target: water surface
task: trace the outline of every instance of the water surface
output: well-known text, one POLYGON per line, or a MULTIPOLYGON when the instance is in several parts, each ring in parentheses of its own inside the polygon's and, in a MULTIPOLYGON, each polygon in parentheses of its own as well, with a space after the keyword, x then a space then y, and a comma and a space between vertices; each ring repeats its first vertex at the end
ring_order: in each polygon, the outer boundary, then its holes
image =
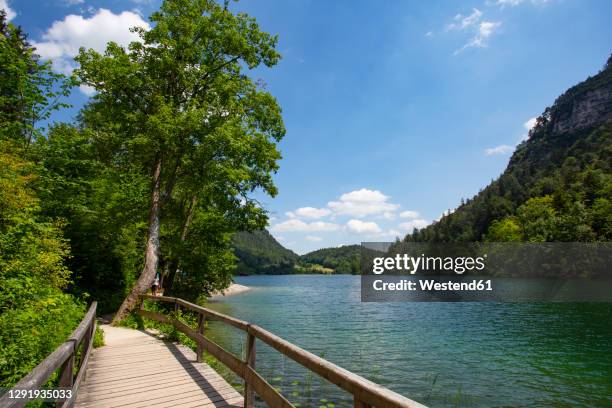
MULTIPOLYGON (((296 344, 341 366, 424 404, 433 407, 459 406, 464 407, 612 407, 612 304, 562 303, 360 303, 360 280, 358 276, 334 275, 239 276, 237 283, 249 286, 253 290, 212 303, 211 307, 231 315, 254 323, 296 344)), ((257 369, 290 400, 303 407, 352 407, 350 396, 258 342, 257 369)), ((237 354, 243 352, 242 339, 237 332, 213 325, 209 334, 237 354)))

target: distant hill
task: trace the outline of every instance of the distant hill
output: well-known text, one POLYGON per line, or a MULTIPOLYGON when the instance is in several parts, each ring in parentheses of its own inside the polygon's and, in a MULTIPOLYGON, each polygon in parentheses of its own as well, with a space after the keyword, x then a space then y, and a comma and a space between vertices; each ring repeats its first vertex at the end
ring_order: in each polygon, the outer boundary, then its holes
POLYGON ((317 250, 300 256, 299 261, 304 266, 313 266, 318 265, 333 270, 333 273, 340 274, 359 274, 360 259, 361 253, 361 245, 346 245, 346 246, 327 248, 317 250))
POLYGON ((295 273, 295 266, 298 260, 299 256, 292 251, 284 247, 266 230, 259 230, 252 232, 240 232, 234 235, 234 252, 238 259, 237 268, 235 273, 239 275, 262 274, 290 274, 295 273))
POLYGON ((476 241, 612 241, 612 56, 600 72, 566 91, 538 119, 527 140, 517 147, 502 175, 472 198, 462 202, 457 209, 430 226, 405 237, 405 241, 463 242, 476 241))
POLYGON ((238 259, 236 273, 238 275, 267 274, 321 273, 332 274, 359 274, 360 245, 353 245, 322 249, 300 256, 283 246, 265 229, 252 232, 241 232, 234 235, 234 252, 238 259))

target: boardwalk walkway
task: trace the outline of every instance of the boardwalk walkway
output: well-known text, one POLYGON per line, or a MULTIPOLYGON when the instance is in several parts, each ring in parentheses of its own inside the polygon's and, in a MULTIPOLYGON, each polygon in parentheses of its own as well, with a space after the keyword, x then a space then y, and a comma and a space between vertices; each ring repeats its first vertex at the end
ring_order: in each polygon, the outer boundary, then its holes
POLYGON ((243 397, 215 371, 204 363, 197 363, 195 353, 190 349, 181 345, 159 340, 153 336, 140 331, 103 325, 106 346, 93 350, 87 369, 85 381, 79 390, 75 406, 80 408, 141 407, 190 407, 243 407, 243 397))

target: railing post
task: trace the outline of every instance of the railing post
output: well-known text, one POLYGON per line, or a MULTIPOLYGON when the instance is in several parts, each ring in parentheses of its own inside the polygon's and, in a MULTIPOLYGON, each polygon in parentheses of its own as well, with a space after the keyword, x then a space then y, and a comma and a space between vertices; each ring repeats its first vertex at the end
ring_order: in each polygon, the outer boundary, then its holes
MULTIPOLYGON (((247 366, 255 370, 256 362, 256 337, 247 330, 246 357, 246 362, 247 366)), ((247 374, 245 375, 244 400, 244 408, 252 408, 254 405, 255 395, 254 390, 252 386, 248 380, 251 377, 247 374)))
MULTIPOLYGON (((202 313, 198 313, 198 333, 204 336, 206 322, 206 318, 205 317, 202 313)), ((198 341, 197 345, 196 356, 199 363, 203 362, 203 350, 204 352, 202 345, 198 341)))
POLYGON ((372 406, 361 401, 355 396, 354 399, 354 408, 372 408, 372 406))
MULTIPOLYGON (((65 362, 62 365, 60 369, 59 388, 69 389, 73 389, 73 375, 75 356, 76 346, 76 342, 74 343, 72 352, 65 362)), ((64 405, 65 399, 61 399, 56 401, 56 407, 60 407, 64 405)))
MULTIPOLYGON (((85 356, 90 352, 90 348, 94 346, 93 345, 92 339, 95 335, 96 323, 95 314, 91 321, 86 333, 83 342, 83 346, 82 355, 85 356)), ((83 380, 85 380, 87 372, 85 367, 81 366, 78 370, 84 370, 83 375, 83 380)))

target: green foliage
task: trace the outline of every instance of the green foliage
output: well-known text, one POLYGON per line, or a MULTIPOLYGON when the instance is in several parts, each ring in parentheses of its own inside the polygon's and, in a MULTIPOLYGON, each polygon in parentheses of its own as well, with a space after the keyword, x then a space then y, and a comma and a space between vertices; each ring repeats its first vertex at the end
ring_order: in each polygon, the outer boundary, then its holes
POLYGON ((63 292, 70 282, 70 272, 63 263, 68 254, 68 246, 61 233, 60 224, 40 215, 40 202, 31 186, 36 181, 35 166, 22 158, 23 150, 6 141, 0 141, 0 386, 10 386, 31 370, 60 344, 65 341, 69 334, 78 324, 84 313, 84 305, 72 296, 63 292))
POLYGON ((104 333, 100 327, 96 325, 96 329, 94 333, 93 346, 95 348, 101 347, 105 345, 104 338, 104 333))
POLYGON ((6 12, 0 9, 0 140, 12 140, 24 148, 41 134, 40 129, 35 126, 37 122, 48 119, 51 111, 67 106, 59 101, 60 97, 68 94, 71 83, 65 79, 63 75, 57 74, 51 70, 50 62, 40 63, 33 49, 27 41, 27 37, 23 31, 6 20, 6 12))
POLYGON ((520 242, 523 240, 523 236, 521 232, 521 228, 517 221, 514 217, 508 217, 501 220, 494 220, 491 224, 485 237, 485 240, 491 242, 520 242))
POLYGON ((148 179, 130 166, 114 166, 109 159, 104 159, 105 146, 90 130, 63 124, 51 127, 48 138, 37 141, 33 150, 42 165, 41 176, 37 184, 44 213, 50 217, 65 219, 65 235, 70 240, 71 257, 67 263, 74 274, 75 290, 88 293, 99 302, 99 309, 102 314, 114 311, 135 279, 137 271, 141 263, 144 244, 142 237, 146 232, 145 220, 147 211, 148 179))

